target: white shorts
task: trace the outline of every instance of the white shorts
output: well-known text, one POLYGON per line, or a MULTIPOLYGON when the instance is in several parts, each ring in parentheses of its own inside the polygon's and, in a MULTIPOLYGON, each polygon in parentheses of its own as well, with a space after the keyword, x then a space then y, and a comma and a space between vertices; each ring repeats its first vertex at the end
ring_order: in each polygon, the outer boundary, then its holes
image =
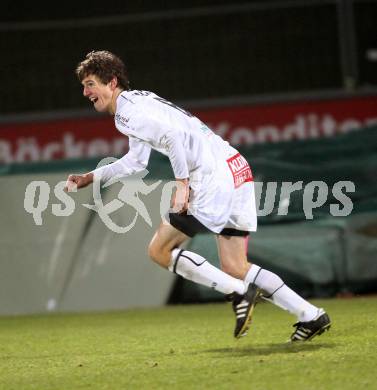
POLYGON ((190 186, 191 188, 188 213, 192 215, 209 230, 215 233, 220 233, 223 229, 228 228, 243 231, 257 231, 257 218, 253 177, 249 166, 244 158, 239 153, 227 159, 217 161, 217 168, 212 174, 203 174, 200 169, 190 175, 190 186))

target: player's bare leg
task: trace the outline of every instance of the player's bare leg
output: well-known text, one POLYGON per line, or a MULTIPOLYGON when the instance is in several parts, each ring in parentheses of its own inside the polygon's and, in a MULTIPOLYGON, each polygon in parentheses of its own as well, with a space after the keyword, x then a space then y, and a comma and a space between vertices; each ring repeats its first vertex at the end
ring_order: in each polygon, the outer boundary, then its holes
POLYGON ((263 298, 288 311, 292 314, 296 315, 298 321, 295 325, 297 330, 291 336, 291 341, 308 340, 330 328, 331 322, 324 310, 311 304, 296 293, 287 286, 280 277, 272 272, 262 268, 255 264, 248 263, 245 251, 245 237, 229 236, 223 236, 219 235, 217 239, 219 255, 222 269, 229 274, 244 280, 251 285, 254 284, 262 290, 263 298))
MULTIPOLYGON (((245 244, 246 237, 235 236, 217 235, 217 241, 218 251, 222 270, 227 273, 242 280, 244 280, 251 266, 246 257, 245 244)), ((232 306, 236 317, 236 321, 234 335, 238 338, 247 334, 251 324, 254 308, 261 291, 254 283, 248 283, 248 291, 245 295, 233 294, 229 297, 232 302, 232 306)))
POLYGON ((148 249, 148 253, 151 259, 158 264, 164 268, 168 268, 171 262, 172 251, 176 248, 180 247, 189 237, 166 222, 162 222, 157 230, 154 235, 149 245, 148 249))
POLYGON ((235 236, 217 235, 216 238, 221 268, 225 272, 233 276, 243 280, 246 276, 251 266, 247 258, 245 248, 245 243, 246 237, 235 236))
POLYGON ((168 223, 162 222, 151 241, 148 250, 149 256, 159 265, 187 279, 214 289, 225 294, 229 294, 235 292, 242 295, 246 292, 246 285, 244 281, 233 277, 210 264, 206 259, 199 255, 190 251, 181 249, 179 246, 189 238, 189 237, 168 223))

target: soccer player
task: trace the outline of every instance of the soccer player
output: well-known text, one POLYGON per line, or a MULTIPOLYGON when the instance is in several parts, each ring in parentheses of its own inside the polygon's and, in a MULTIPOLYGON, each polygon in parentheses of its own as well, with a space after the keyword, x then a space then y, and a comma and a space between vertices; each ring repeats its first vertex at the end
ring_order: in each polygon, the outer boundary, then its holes
POLYGON ((91 101, 97 112, 106 112, 114 116, 116 129, 129 137, 129 153, 115 162, 82 175, 69 175, 65 190, 84 187, 96 180, 108 180, 115 176, 127 176, 146 169, 152 148, 169 158, 177 185, 170 212, 159 226, 149 245, 148 252, 151 259, 161 266, 187 279, 222 292, 231 301, 236 320, 234 334, 236 338, 246 335, 250 325, 254 306, 260 296, 295 315, 298 321, 295 325, 296 329, 291 336, 291 341, 308 340, 330 328, 330 319, 323 309, 309 303, 289 288, 278 275, 248 262, 245 251, 245 241, 250 232, 256 231, 257 223, 252 172, 245 158, 234 148, 214 133, 203 123, 190 113, 151 92, 130 89, 127 71, 121 59, 109 51, 91 51, 77 67, 76 73, 83 86, 83 94, 91 101), (200 255, 180 247, 188 238, 205 231, 215 233, 222 270, 217 268, 200 255))

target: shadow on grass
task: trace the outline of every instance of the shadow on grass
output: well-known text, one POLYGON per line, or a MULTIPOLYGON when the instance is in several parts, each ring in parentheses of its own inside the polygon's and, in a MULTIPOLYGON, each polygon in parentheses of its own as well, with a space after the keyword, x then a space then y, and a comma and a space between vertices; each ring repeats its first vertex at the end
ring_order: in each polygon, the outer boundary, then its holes
POLYGON ((200 351, 206 353, 215 353, 219 356, 223 355, 227 357, 231 355, 236 357, 247 356, 265 356, 273 354, 289 354, 303 352, 313 352, 317 350, 324 349, 329 349, 337 347, 333 344, 316 343, 314 344, 305 343, 297 344, 299 343, 292 344, 286 343, 288 344, 270 344, 250 346, 238 347, 233 347, 212 349, 200 351))

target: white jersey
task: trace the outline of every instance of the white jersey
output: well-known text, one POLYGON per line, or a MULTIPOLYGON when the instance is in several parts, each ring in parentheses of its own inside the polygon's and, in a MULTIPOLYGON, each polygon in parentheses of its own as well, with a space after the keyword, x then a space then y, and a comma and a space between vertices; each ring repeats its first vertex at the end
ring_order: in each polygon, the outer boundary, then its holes
MULTIPOLYGON (((236 178, 231 171, 234 167, 240 168, 242 172, 237 173, 239 178, 244 181, 242 166, 243 162, 239 159, 233 160, 238 152, 225 141, 214 133, 200 120, 188 112, 151 92, 134 90, 121 92, 116 101, 115 125, 118 130, 129 137, 129 151, 124 157, 109 165, 97 169, 93 172, 106 181, 116 175, 125 176, 144 170, 147 166, 152 148, 169 158, 176 179, 189 179, 191 190, 189 210, 197 219, 214 232, 219 232, 225 227, 233 227, 243 230, 255 230, 256 226, 255 215, 252 223, 235 224, 227 225, 231 214, 235 189, 236 178), (229 168, 229 158, 233 165, 229 168)), ((252 213, 255 214, 255 205, 252 213)), ((240 191, 237 192, 238 199, 240 191)))
POLYGON ((176 179, 189 178, 191 173, 199 169, 205 173, 209 173, 216 169, 216 158, 228 158, 238 152, 220 137, 215 134, 202 122, 191 114, 150 92, 133 90, 123 92, 118 96, 116 104, 115 125, 118 130, 129 137, 129 153, 121 159, 105 168, 101 168, 102 178, 106 180, 116 174, 132 174, 147 167, 151 148, 165 155, 169 158, 176 179))

